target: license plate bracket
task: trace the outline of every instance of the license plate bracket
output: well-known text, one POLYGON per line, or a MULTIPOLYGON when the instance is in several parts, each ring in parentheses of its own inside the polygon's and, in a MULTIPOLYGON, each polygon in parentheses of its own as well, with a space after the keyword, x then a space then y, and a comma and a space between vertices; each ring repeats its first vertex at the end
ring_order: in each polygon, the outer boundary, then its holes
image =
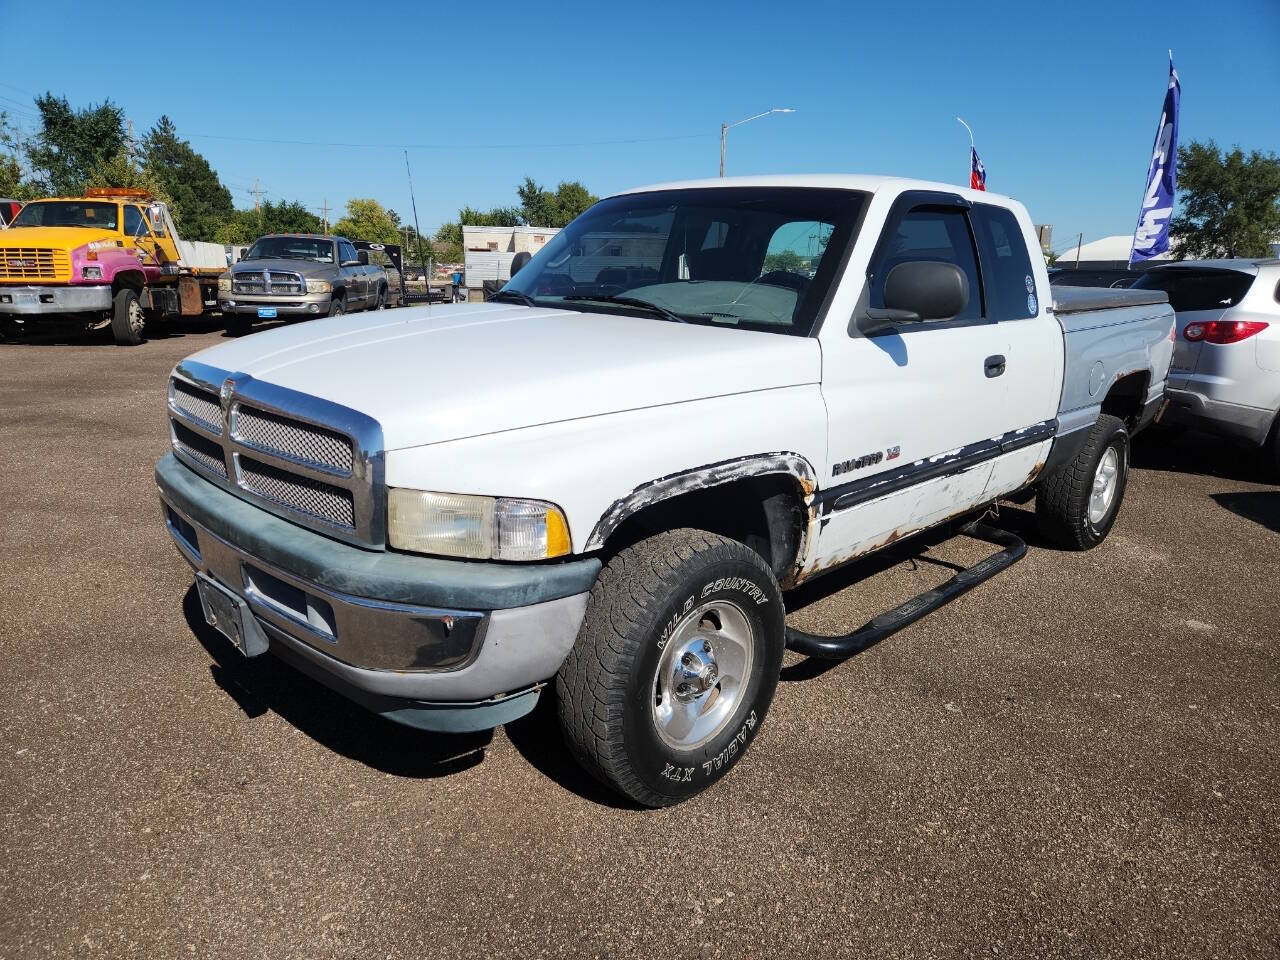
POLYGON ((257 310, 257 316, 260 318, 277 318, 277 308, 273 307, 259 307, 257 310))
POLYGON ((197 572, 196 584, 206 622, 224 636, 245 656, 252 657, 265 653, 269 645, 264 632, 244 600, 205 574, 197 572))

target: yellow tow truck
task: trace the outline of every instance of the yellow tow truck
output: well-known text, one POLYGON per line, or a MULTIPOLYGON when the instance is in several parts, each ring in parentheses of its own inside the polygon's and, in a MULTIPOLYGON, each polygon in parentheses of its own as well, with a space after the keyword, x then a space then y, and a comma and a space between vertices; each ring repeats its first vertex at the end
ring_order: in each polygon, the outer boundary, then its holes
POLYGON ((196 316, 217 304, 218 278, 228 269, 227 250, 219 244, 181 240, 166 204, 139 190, 94 187, 79 197, 64 197, 28 202, 0 234, 0 318, 8 332, 20 332, 50 321, 70 322, 94 329, 110 325, 116 342, 127 346, 140 343, 148 326, 176 316, 196 316))

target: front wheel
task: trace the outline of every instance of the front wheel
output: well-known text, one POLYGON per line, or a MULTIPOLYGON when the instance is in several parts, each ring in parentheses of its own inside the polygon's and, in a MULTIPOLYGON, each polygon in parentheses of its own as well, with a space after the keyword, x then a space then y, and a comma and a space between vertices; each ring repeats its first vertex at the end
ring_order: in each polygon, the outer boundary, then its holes
POLYGON ((387 306, 387 293, 386 288, 380 288, 373 308, 375 310, 384 310, 387 306))
POLYGON ((331 317, 345 314, 345 298, 341 295, 337 295, 332 298, 327 315, 331 317))
POLYGON ((136 291, 125 288, 118 291, 114 298, 111 326, 115 342, 120 345, 139 345, 142 341, 142 335, 145 325, 145 315, 136 291))
POLYGON ((592 591, 580 633, 557 677, 559 716, 567 744, 580 763, 602 783, 647 807, 669 806, 697 794, 722 778, 751 745, 773 699, 784 650, 784 613, 780 589, 764 559, 743 544, 705 531, 683 529, 657 534, 617 553, 601 572, 592 591))
POLYGON ((1074 460, 1060 466, 1042 481, 1037 496, 1036 511, 1041 533, 1066 549, 1087 550, 1103 542, 1115 522, 1127 484, 1130 438, 1124 423, 1114 416, 1101 415, 1074 460))

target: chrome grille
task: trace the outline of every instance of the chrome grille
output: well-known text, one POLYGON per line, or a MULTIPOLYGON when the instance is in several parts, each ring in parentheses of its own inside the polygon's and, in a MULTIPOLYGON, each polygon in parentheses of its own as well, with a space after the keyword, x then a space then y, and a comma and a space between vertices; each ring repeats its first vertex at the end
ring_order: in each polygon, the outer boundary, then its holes
POLYGON ((386 539, 386 490, 383 480, 383 438, 377 422, 355 410, 306 394, 186 359, 175 369, 168 391, 173 452, 189 467, 215 483, 295 523, 361 546, 383 550, 386 539))
POLYGON ((237 403, 232 412, 232 437, 240 444, 319 468, 347 476, 351 475, 353 460, 351 439, 333 431, 237 403))
POLYGON ((334 525, 355 530, 354 500, 350 491, 306 477, 281 470, 241 454, 238 458, 238 480, 241 487, 276 503, 334 525))
POLYGON ((233 292, 240 293, 275 294, 300 294, 305 292, 305 282, 301 275, 293 272, 258 271, 233 272, 233 292))
POLYGON ((195 461, 208 472, 224 479, 228 478, 223 449, 220 444, 197 433, 175 420, 171 420, 172 438, 175 448, 195 461))
POLYGON ((170 403, 180 414, 199 423, 215 434, 222 435, 222 415, 219 403, 215 394, 197 388, 175 379, 171 379, 170 403))

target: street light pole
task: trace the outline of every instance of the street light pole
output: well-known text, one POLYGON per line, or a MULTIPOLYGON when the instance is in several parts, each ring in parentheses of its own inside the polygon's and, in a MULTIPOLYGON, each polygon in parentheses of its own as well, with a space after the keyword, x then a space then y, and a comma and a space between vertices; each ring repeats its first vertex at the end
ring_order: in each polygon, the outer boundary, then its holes
POLYGON ((725 156, 727 133, 728 129, 777 113, 795 113, 794 108, 771 108, 771 109, 755 115, 733 123, 722 123, 720 141, 720 164, 719 177, 725 177, 725 156))

